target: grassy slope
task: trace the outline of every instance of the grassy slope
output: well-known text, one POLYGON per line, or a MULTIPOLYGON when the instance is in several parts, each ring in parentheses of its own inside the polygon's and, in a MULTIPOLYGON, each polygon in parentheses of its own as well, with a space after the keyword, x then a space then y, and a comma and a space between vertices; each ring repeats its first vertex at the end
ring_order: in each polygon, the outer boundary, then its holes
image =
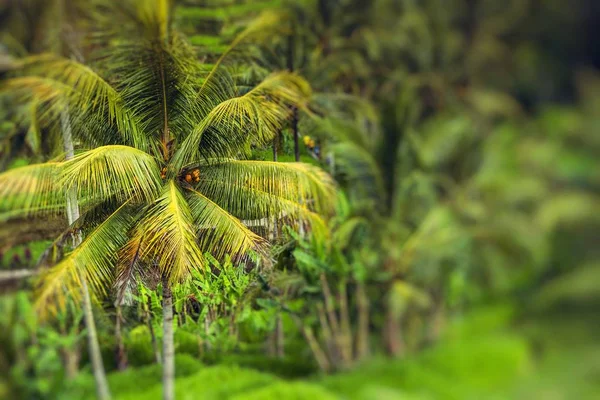
MULTIPOLYGON (((477 312, 450 326, 441 342, 435 346, 402 360, 376 358, 350 371, 328 376, 315 376, 303 381, 286 380, 271 374, 233 365, 204 366, 190 356, 177 356, 177 399, 287 400, 340 399, 359 400, 382 399, 529 399, 536 398, 569 399, 600 399, 600 346, 595 339, 598 333, 597 319, 588 315, 571 315, 567 321, 564 315, 530 321, 517 328, 505 328, 513 319, 510 309, 500 307, 477 312), (543 354, 537 354, 536 345, 544 348, 543 354)), ((154 365, 110 374, 109 383, 116 399, 161 399, 160 367, 154 365)), ((93 389, 93 379, 87 374, 80 385, 61 398, 69 400, 88 398, 93 389)))

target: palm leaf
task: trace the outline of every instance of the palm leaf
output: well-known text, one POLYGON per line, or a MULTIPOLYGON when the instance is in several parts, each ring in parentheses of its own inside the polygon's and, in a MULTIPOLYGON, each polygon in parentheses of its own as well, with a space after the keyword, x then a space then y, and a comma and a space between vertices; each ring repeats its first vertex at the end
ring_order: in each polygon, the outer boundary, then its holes
POLYGON ((76 248, 62 261, 42 274, 40 278, 40 285, 36 292, 36 307, 43 314, 49 311, 56 311, 56 306, 63 307, 67 296, 73 299, 79 299, 82 285, 81 277, 83 273, 93 294, 101 296, 106 295, 114 278, 114 267, 116 263, 118 251, 127 241, 127 233, 135 221, 128 204, 126 202, 101 224, 76 248))
POLYGON ((159 168, 154 158, 145 152, 127 146, 113 145, 100 147, 80 154, 73 159, 64 163, 60 182, 67 190, 73 186, 77 188, 79 197, 90 198, 106 199, 114 195, 119 199, 124 200, 134 197, 139 200, 152 201, 160 191, 160 179, 159 168))
MULTIPOLYGON (((334 210, 336 198, 335 185, 330 176, 318 167, 302 163, 284 163, 264 161, 228 160, 217 163, 213 163, 201 166, 200 180, 207 183, 203 188, 203 193, 210 197, 221 192, 218 186, 220 184, 229 184, 235 187, 247 187, 283 199, 295 202, 317 212, 329 213, 334 210)), ((235 201, 241 201, 244 199, 238 197, 235 201)))
POLYGON ((70 118, 84 121, 92 115, 100 117, 102 124, 85 124, 88 135, 102 138, 95 141, 106 143, 106 139, 101 135, 106 135, 106 125, 115 129, 119 139, 118 143, 127 144, 146 150, 149 145, 147 136, 140 129, 139 122, 125 106, 123 99, 115 89, 91 68, 72 60, 62 58, 52 55, 42 55, 26 58, 19 63, 19 74, 23 76, 6 82, 7 88, 20 90, 27 89, 36 100, 45 102, 47 108, 45 116, 51 121, 56 118, 64 108, 65 104, 69 105, 70 118))
POLYGON ((114 286, 116 290, 116 304, 120 304, 122 303, 128 288, 136 286, 136 273, 139 267, 140 255, 144 237, 142 236, 138 236, 128 242, 126 246, 121 251, 119 255, 119 260, 117 266, 117 272, 114 286))
POLYGON ((283 223, 296 228, 301 224, 309 226, 312 230, 313 234, 319 237, 326 237, 328 233, 325 221, 316 213, 310 210, 307 205, 248 186, 214 179, 202 178, 197 186, 198 191, 205 193, 213 201, 230 214, 242 220, 244 224, 255 226, 256 225, 273 228, 283 223))
POLYGON ((190 274, 192 269, 204 269, 206 264, 201 250, 196 241, 196 230, 191 210, 177 185, 174 181, 170 181, 163 189, 162 194, 152 205, 136 230, 132 241, 140 240, 142 244, 139 259, 156 261, 163 275, 167 276, 170 281, 175 282, 179 281, 190 274))
POLYGON ((226 254, 236 259, 246 257, 251 250, 261 254, 265 253, 265 241, 247 228, 243 223, 200 192, 190 190, 188 196, 191 212, 196 226, 198 230, 199 244, 203 251, 208 253, 221 260, 226 254))
POLYGON ((238 156, 241 148, 248 143, 264 144, 271 140, 281 129, 286 120, 290 117, 292 107, 304 108, 310 96, 310 87, 306 81, 297 75, 286 72, 280 72, 271 75, 253 89, 241 96, 232 98, 224 101, 211 110, 195 129, 184 140, 174 158, 175 165, 179 168, 203 158, 234 157, 238 156))

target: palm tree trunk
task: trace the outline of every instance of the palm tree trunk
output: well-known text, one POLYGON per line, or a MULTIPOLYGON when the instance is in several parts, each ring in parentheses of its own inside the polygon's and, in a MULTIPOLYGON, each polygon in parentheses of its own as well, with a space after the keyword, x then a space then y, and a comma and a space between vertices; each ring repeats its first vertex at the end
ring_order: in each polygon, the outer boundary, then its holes
MULTIPOLYGON (((97 337, 97 333, 93 316, 89 291, 85 274, 80 274, 82 283, 82 291, 84 314, 84 320, 87 332, 89 352, 96 385, 97 396, 101 400, 107 400, 111 398, 98 341, 97 337)), ((63 142, 67 160, 74 158, 74 149, 68 109, 61 112, 61 125, 63 137, 63 142)), ((80 215, 77 197, 76 188, 72 188, 67 195, 67 214, 69 225, 72 225, 78 219, 80 215)), ((73 247, 77 247, 81 243, 82 239, 81 232, 73 234, 73 247)))
POLYGON ((314 335, 311 327, 304 324, 299 317, 293 314, 289 314, 295 323, 298 328, 301 332, 310 348, 317 363, 319 367, 322 372, 326 373, 331 371, 331 365, 325 353, 321 348, 318 341, 314 335))
POLYGON ((332 294, 326 277, 324 273, 321 273, 319 278, 320 278, 321 287, 322 289, 325 302, 325 307, 333 335, 336 336, 338 335, 340 330, 337 316, 336 316, 334 299, 332 294))
POLYGON ((357 282, 356 291, 357 313, 358 322, 357 322, 356 347, 356 359, 359 360, 363 359, 368 356, 369 352, 369 306, 368 299, 365 292, 364 283, 362 282, 357 282))
POLYGON ((100 400, 107 400, 111 398, 110 392, 106 378, 105 372, 97 336, 97 333, 93 316, 90 296, 85 275, 82 274, 83 295, 84 317, 85 324, 88 331, 88 343, 93 372, 96 384, 97 395, 100 400))
POLYGON ((388 355, 395 357, 402 356, 405 348, 400 325, 400 318, 389 304, 387 307, 384 325, 384 339, 385 349, 388 355))
POLYGON ((175 373, 174 354, 173 312, 172 295, 170 284, 167 277, 163 277, 163 400, 172 400, 175 398, 174 391, 174 377, 175 373))
POLYGON ((340 333, 339 331, 342 357, 346 368, 352 361, 352 348, 353 338, 348 305, 347 288, 347 284, 346 279, 341 279, 338 286, 338 298, 340 321, 340 333))

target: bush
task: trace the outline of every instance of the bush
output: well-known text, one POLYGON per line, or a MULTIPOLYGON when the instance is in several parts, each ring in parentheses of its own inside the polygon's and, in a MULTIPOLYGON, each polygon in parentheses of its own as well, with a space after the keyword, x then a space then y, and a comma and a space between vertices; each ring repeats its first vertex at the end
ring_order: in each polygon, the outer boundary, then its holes
POLYGON ((183 354, 183 353, 191 355, 197 357, 199 354, 198 336, 194 334, 181 329, 177 329, 174 334, 174 339, 175 349, 176 353, 183 354))

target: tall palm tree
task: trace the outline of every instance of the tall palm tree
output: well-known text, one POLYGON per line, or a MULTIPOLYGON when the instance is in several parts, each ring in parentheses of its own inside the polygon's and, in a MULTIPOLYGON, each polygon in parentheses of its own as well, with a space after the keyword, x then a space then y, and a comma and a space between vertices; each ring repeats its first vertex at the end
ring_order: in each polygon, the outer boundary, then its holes
MULTIPOLYGON (((174 397, 174 370, 171 284, 186 278, 193 269, 206 270, 208 266, 203 255, 206 251, 218 258, 228 254, 240 260, 252 253, 264 254, 267 242, 243 224, 243 220, 285 220, 291 224, 322 226, 317 212, 331 210, 334 189, 331 179, 318 168, 298 163, 274 163, 243 160, 250 145, 267 143, 291 115, 293 107, 303 108, 310 95, 310 88, 303 79, 289 72, 274 73, 242 95, 220 61, 208 75, 197 62, 196 56, 183 37, 171 27, 169 0, 132 1, 101 5, 94 9, 97 48, 96 69, 53 56, 40 56, 23 61, 16 77, 6 83, 6 87, 34 98, 41 104, 43 123, 49 126, 58 125, 67 108, 77 145, 90 150, 77 153, 73 159, 32 165, 0 174, 0 213, 36 215, 60 212, 65 209, 68 193, 74 193, 79 203, 81 216, 72 223, 71 230, 82 231, 85 239, 60 261, 43 272, 37 292, 37 306, 40 311, 49 311, 63 304, 66 295, 79 300, 82 286, 87 285, 95 297, 106 296, 115 287, 119 297, 143 269, 154 269, 162 276, 164 325, 163 342, 163 393, 166 400, 174 397)), ((241 34, 242 38, 258 30, 254 24, 241 34)))

